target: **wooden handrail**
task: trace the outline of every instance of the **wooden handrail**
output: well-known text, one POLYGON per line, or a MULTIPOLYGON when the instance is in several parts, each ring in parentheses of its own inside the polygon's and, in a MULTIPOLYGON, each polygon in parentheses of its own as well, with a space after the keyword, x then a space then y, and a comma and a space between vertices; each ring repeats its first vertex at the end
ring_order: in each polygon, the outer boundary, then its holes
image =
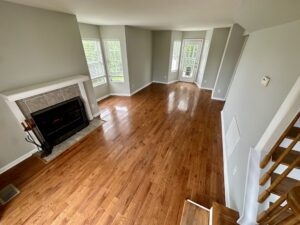
POLYGON ((257 221, 258 223, 262 223, 265 219, 273 215, 283 202, 286 200, 287 194, 283 194, 285 195, 280 196, 280 198, 276 200, 274 204, 273 204, 265 211, 264 211, 258 216, 257 221))
POLYGON ((289 207, 287 203, 284 207, 280 208, 279 209, 276 214, 273 214, 272 216, 262 223, 263 224, 271 224, 275 220, 283 213, 289 209, 289 207))
POLYGON ((297 136, 288 147, 288 148, 283 151, 283 152, 273 165, 271 167, 260 179, 260 185, 264 185, 271 176, 272 174, 275 170, 281 163, 284 159, 289 153, 297 143, 300 139, 300 134, 297 135, 297 136))
POLYGON ((291 225, 300 224, 300 186, 295 186, 297 187, 292 188, 288 193, 282 196, 267 210, 261 214, 260 215, 257 221, 259 224, 264 225, 274 224, 281 225, 291 225), (282 207, 279 206, 285 201, 286 201, 286 205, 282 207), (283 213, 287 213, 286 215, 283 213))
POLYGON ((265 167, 271 159, 273 154, 279 146, 286 136, 290 130, 294 125, 299 118, 300 116, 300 111, 285 130, 281 136, 277 141, 273 147, 264 157, 260 164, 260 168, 262 169, 265 168, 265 167))
POLYGON ((296 160, 295 160, 289 165, 287 169, 285 169, 283 173, 278 176, 273 182, 265 191, 261 193, 258 199, 259 203, 263 203, 270 194, 274 188, 278 186, 278 185, 290 172, 292 170, 297 166, 299 166, 300 162, 300 156, 298 156, 296 160))

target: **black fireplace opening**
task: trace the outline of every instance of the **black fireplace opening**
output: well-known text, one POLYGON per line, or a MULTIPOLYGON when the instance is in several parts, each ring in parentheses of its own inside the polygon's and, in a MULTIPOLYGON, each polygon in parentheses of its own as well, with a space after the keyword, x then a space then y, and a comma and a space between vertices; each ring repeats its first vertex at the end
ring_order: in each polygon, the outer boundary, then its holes
POLYGON ((49 145, 54 146, 62 142, 77 132, 89 125, 84 105, 80 97, 76 97, 71 99, 32 113, 31 115, 33 119, 44 139, 49 145))

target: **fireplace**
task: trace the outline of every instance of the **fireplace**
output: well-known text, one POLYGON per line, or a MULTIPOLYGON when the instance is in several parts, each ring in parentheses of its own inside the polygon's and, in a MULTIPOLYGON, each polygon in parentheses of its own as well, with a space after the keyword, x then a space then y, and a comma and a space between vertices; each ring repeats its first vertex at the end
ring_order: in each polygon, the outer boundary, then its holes
POLYGON ((84 105, 80 97, 76 97, 57 104, 32 113, 31 112, 31 116, 45 140, 49 145, 54 146, 62 142, 77 132, 89 125, 89 121, 87 117, 84 105))

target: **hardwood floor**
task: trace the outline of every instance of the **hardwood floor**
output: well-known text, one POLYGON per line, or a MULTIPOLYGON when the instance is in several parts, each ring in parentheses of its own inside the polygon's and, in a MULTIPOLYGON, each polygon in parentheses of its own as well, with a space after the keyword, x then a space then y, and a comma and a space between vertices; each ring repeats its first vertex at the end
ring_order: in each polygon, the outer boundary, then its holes
POLYGON ((79 143, 47 165, 41 165, 38 159, 32 158, 1 176, 0 185, 12 182, 21 190, 21 194, 6 206, 1 208, 1 224, 84 224, 119 225, 123 224, 150 225, 175 225, 180 223, 180 219, 185 199, 188 198, 210 209, 213 201, 224 204, 223 168, 221 140, 220 113, 224 103, 210 100, 210 91, 200 91, 195 85, 186 83, 176 83, 171 85, 153 84, 131 97, 112 97, 100 102, 101 116, 107 122, 79 143))

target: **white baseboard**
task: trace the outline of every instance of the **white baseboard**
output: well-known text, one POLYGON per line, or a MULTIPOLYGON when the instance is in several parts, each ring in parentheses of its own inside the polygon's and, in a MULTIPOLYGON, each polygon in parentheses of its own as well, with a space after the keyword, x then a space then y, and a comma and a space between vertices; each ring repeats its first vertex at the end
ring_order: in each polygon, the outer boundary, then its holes
POLYGON ((109 94, 106 95, 96 99, 97 103, 98 102, 109 97, 111 95, 109 94))
POLYGON ((126 93, 110 93, 110 96, 116 96, 127 97, 131 95, 127 93, 126 93))
POLYGON ((201 86, 196 82, 193 83, 196 84, 199 89, 201 89, 201 86))
POLYGON ((5 166, 1 168, 0 169, 0 174, 4 173, 5 172, 16 165, 28 158, 38 151, 36 147, 35 149, 34 149, 18 158, 5 166))
POLYGON ((178 82, 180 80, 172 80, 174 81, 170 81, 166 84, 170 84, 178 82))
POLYGON ((94 114, 93 115, 94 118, 100 116, 101 112, 100 111, 94 114))
POLYGON ((214 97, 212 95, 211 99, 220 101, 224 101, 226 100, 222 98, 214 97))
POLYGON ((213 91, 213 89, 212 88, 204 87, 200 85, 199 86, 200 89, 213 91))
POLYGON ((168 84, 168 82, 160 81, 152 81, 152 83, 166 84, 168 84))
POLYGON ((221 118, 222 136, 222 140, 223 154, 224 178, 225 197, 226 206, 230 208, 231 206, 230 198, 229 185, 228 167, 227 162, 227 155, 225 139, 225 134, 224 119, 224 115, 222 110, 221 112, 221 118))
POLYGON ((138 89, 131 93, 131 97, 132 96, 145 88, 152 84, 152 82, 149 82, 149 83, 138 89))

